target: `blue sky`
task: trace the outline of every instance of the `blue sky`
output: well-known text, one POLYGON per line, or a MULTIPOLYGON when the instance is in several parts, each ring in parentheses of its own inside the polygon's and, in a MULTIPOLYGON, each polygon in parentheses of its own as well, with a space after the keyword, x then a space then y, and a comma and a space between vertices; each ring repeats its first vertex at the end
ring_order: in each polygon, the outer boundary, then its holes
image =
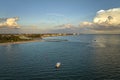
POLYGON ((70 24, 77 25, 81 22, 86 21, 93 21, 93 19, 96 15, 96 12, 100 10, 106 10, 114 8, 119 8, 120 6, 120 0, 0 0, 0 18, 4 18, 19 17, 19 21, 17 22, 20 26, 25 27, 35 26, 39 28, 40 29, 51 29, 56 27, 57 26, 65 24, 70 24))

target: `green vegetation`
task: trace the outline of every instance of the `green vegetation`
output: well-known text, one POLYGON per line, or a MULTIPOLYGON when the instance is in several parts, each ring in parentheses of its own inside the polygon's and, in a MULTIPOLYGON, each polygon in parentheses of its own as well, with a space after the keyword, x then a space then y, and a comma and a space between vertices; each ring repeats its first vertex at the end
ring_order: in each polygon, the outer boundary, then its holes
POLYGON ((28 41, 36 39, 42 39, 44 37, 49 37, 56 36, 60 36, 73 35, 73 34, 57 33, 52 34, 46 33, 48 34, 0 34, 0 43, 12 42, 23 41, 28 41))
POLYGON ((32 40, 32 39, 24 37, 23 39, 20 35, 14 35, 8 34, 10 35, 4 34, 6 35, 0 35, 0 43, 11 42, 24 41, 32 40))

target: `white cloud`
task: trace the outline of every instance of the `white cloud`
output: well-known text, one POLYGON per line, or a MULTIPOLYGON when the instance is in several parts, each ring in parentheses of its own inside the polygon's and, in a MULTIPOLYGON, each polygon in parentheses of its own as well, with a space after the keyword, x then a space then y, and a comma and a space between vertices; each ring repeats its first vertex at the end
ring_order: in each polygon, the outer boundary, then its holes
POLYGON ((96 14, 96 15, 93 20, 93 22, 84 22, 80 23, 80 28, 88 28, 93 30, 102 31, 116 31, 114 30, 119 31, 120 31, 120 8, 112 8, 114 9, 104 10, 99 10, 96 14))
POLYGON ((71 24, 66 24, 65 23, 64 28, 72 28, 74 26, 71 24))
POLYGON ((17 23, 17 22, 19 18, 18 17, 14 17, 12 18, 0 18, 0 27, 4 27, 15 28, 20 28, 20 27, 17 23))
POLYGON ((99 10, 97 13, 97 14, 105 12, 105 10, 99 10))
POLYGON ((57 26, 59 29, 69 29, 75 27, 71 24, 65 24, 57 26))
POLYGON ((109 25, 115 26, 120 24, 120 8, 114 8, 112 9, 106 10, 102 10, 98 11, 96 16, 93 21, 95 23, 99 24, 103 23, 109 25))
POLYGON ((81 22, 80 24, 80 28, 88 27, 94 24, 91 22, 84 21, 86 22, 81 22))

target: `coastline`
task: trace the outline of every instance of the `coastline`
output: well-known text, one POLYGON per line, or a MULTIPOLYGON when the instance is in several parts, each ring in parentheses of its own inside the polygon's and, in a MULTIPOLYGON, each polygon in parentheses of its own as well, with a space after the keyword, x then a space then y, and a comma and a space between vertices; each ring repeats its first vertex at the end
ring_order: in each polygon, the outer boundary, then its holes
MULTIPOLYGON (((74 35, 72 34, 45 34, 40 37, 40 35, 39 34, 27 34, 30 35, 31 39, 32 38, 34 39, 28 40, 17 41, 13 42, 15 41, 11 42, 6 42, 0 43, 0 46, 5 45, 17 44, 21 44, 33 42, 39 42, 44 41, 44 38, 49 37, 63 36, 74 35), (37 35, 37 37, 35 36, 37 35), (39 37, 39 38, 38 39, 38 37, 39 37)), ((6 34, 1 36, 6 37, 5 38, 5 39, 8 38, 12 38, 10 37, 14 38, 14 37, 18 39, 19 39, 19 36, 22 36, 18 34, 14 35, 13 35, 6 34)), ((29 37, 23 34, 22 38, 26 38, 25 39, 29 37)), ((50 41, 56 41, 57 42, 61 40, 54 39, 56 40, 47 40, 50 41)), ((66 41, 67 40, 63 40, 61 41, 66 41)), ((1 38, 2 38, 3 37, 1 37, 1 38)))
POLYGON ((0 46, 7 45, 17 44, 21 44, 33 42, 41 42, 43 40, 41 39, 33 39, 35 40, 23 41, 11 42, 0 43, 0 46))

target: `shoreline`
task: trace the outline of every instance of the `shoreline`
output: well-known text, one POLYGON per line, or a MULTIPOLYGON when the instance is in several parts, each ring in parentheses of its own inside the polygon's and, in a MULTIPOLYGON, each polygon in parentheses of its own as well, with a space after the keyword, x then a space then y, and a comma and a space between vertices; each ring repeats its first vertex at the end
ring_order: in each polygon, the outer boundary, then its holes
MULTIPOLYGON (((38 38, 34 38, 33 40, 23 41, 12 42, 8 42, 0 43, 0 46, 8 45, 17 44, 23 44, 33 42, 40 42, 44 41, 44 38, 49 37, 57 37, 55 36, 44 36, 46 37, 38 38)), ((68 35, 67 34, 67 36, 68 36, 68 35)))
POLYGON ((7 45, 17 44, 21 44, 33 42, 41 42, 43 40, 41 39, 35 39, 33 40, 27 41, 23 41, 11 42, 0 43, 0 46, 7 45))

